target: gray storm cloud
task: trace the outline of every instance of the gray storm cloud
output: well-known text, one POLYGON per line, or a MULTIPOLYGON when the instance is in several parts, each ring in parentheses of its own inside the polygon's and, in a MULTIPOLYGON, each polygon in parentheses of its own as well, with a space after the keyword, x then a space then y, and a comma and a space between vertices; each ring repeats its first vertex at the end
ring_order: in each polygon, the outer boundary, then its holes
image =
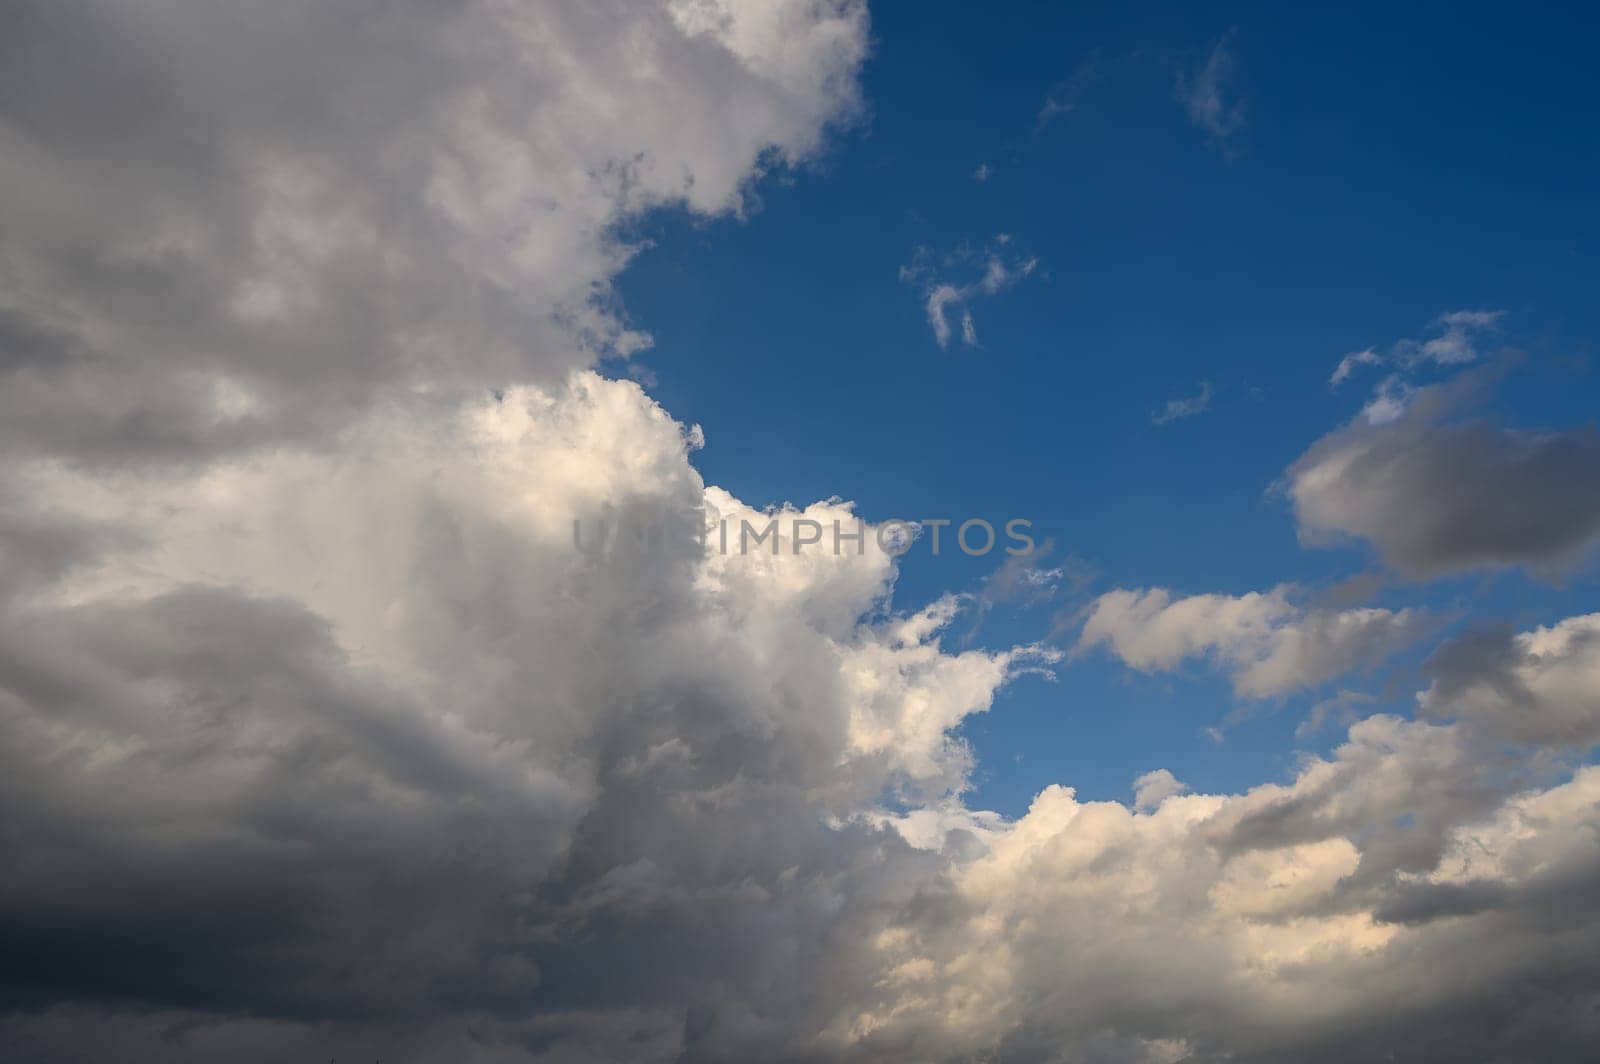
POLYGON ((1316 544, 1350 538, 1368 541, 1388 564, 1408 575, 1426 577, 1476 568, 1521 565, 1545 574, 1572 568, 1600 537, 1600 438, 1592 426, 1551 431, 1517 430, 1471 414, 1488 386, 1504 369, 1504 365, 1466 372, 1442 384, 1420 389, 1392 419, 1359 419, 1315 443, 1289 470, 1288 485, 1303 540, 1316 544))

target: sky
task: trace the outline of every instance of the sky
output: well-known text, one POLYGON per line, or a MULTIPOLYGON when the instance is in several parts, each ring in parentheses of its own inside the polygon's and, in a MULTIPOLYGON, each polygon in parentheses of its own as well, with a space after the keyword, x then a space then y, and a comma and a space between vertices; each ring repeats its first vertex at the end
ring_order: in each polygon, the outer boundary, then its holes
MULTIPOLYGON (((640 224, 649 245, 618 281, 624 305, 656 343, 636 360, 657 379, 652 391, 676 416, 705 425, 709 444, 695 459, 708 478, 759 504, 843 495, 873 517, 1028 518, 1061 559, 1075 558, 1092 591, 1130 585, 1238 594, 1299 582, 1310 596, 1379 566, 1358 543, 1304 550, 1280 478, 1317 437, 1356 414, 1387 373, 1365 366, 1335 389, 1327 381, 1345 354, 1430 334, 1430 322, 1457 309, 1502 311, 1483 354, 1514 348, 1526 356, 1487 408, 1513 425, 1558 429, 1594 419, 1597 246, 1595 80, 1582 38, 1560 19, 1534 19, 1491 5, 1346 6, 1312 16, 1280 5, 1007 5, 979 20, 963 5, 920 4, 874 11, 874 52, 862 75, 869 115, 810 170, 764 186, 752 217, 708 222, 668 212, 640 224), (974 257, 936 277, 970 283, 1004 233, 1003 263, 1038 262, 1032 276, 970 302, 979 344, 940 347, 923 311, 928 281, 896 280, 918 255, 974 257), (1203 82, 1225 118, 1195 118, 1183 95, 1203 82), (1157 424, 1168 403, 1207 398, 1157 424)), ((1236 710, 1226 684, 1204 674, 1147 678, 1086 656, 1063 682, 1020 681, 964 729, 980 754, 979 801, 1014 815, 1047 783, 1064 779, 1097 798, 1123 799, 1138 773, 1165 766, 1204 787, 1235 788, 1286 771, 1299 749, 1325 750, 1339 734, 1294 735, 1310 707, 1339 693, 1338 679, 1251 707, 1249 721, 1212 738, 1236 710)), ((1528 627, 1582 612, 1593 582, 1476 572, 1419 586, 1387 586, 1372 601, 1463 612, 1487 598, 1489 617, 1528 627)), ((953 589, 973 594, 994 566, 913 551, 903 566, 896 595, 916 604, 953 589)), ((978 645, 1040 637, 1065 601, 985 620, 978 645)), ((1401 713, 1415 692, 1376 675, 1363 683, 1401 713)))
POLYGON ((1600 1036, 1600 568, 1595 71, 1583 12, 1480 6, 869 4, 859 0, 406 0, 358 7, 228 0, 21 2, 0 45, 0 931, 0 1039, 16 1061, 751 1062, 1083 1064, 1581 1060, 1600 1036), (996 529, 994 549, 961 550, 968 521, 996 529), (738 549, 743 527, 777 535, 738 549))

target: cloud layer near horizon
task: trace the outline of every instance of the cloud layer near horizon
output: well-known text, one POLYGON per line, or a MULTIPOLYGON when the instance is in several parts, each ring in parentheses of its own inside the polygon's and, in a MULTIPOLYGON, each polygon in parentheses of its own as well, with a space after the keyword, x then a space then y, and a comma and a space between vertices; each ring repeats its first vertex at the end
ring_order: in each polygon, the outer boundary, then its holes
MULTIPOLYGON (((683 537, 581 550, 573 536, 684 513, 757 516, 690 463, 697 438, 633 384, 587 371, 595 355, 638 347, 608 285, 630 254, 616 227, 654 205, 738 213, 762 169, 806 160, 856 110, 867 15, 855 2, 399 3, 373 8, 162 2, 25 4, 4 44, 8 89, 0 98, 0 328, 5 331, 0 502, 0 1036, 13 1060, 270 1061, 340 1057, 394 1062, 837 1061, 1519 1060, 1570 1057, 1596 1038, 1600 775, 1501 745, 1571 732, 1512 726, 1592 673, 1591 618, 1522 636, 1481 672, 1440 655, 1422 721, 1369 717, 1332 754, 1238 795, 1195 794, 1159 771, 1141 778, 1136 809, 1048 787, 1015 822, 963 803, 973 754, 954 732, 1020 672, 1053 665, 1049 647, 954 651, 942 642, 959 602, 894 610, 895 560, 881 551, 720 554, 683 537), (1531 703, 1496 702, 1514 679, 1531 703)), ((1305 611, 1284 594, 1180 599, 1153 590, 1101 601, 1095 637, 1140 668, 1211 653, 1246 694, 1271 694, 1351 668, 1418 620, 1392 611, 1305 611)), ((1360 492, 1324 461, 1399 444, 1352 428, 1298 466, 1296 485, 1360 492)), ((1300 516, 1389 545, 1379 501, 1322 521, 1318 494, 1300 516)), ((820 522, 854 520, 854 505, 833 499, 803 511, 820 522)))
MULTIPOLYGON (((18 795, 5 820, 8 1041, 41 1046, 38 1061, 117 1042, 123 1059, 240 1059, 371 1049, 387 1060, 964 1059, 991 1051, 1008 1060, 1342 1059, 1412 1045, 1399 1023, 1428 1025, 1450 1047, 1466 1015, 1534 1025, 1506 1051, 1559 1050, 1588 1027, 1537 1022, 1525 1010, 1586 1000, 1592 937, 1535 919, 1551 896, 1586 913, 1600 775, 1534 790, 1536 766, 1504 761, 1474 725, 1363 720, 1331 760, 1308 760, 1290 781, 1232 796, 1144 790, 1143 813, 1050 787, 1016 823, 961 805, 971 755, 949 732, 1045 650, 950 653, 939 644, 952 599, 910 616, 882 613, 895 571, 885 553, 704 553, 688 538, 653 550, 576 551, 571 528, 706 503, 729 517, 756 516, 694 474, 687 433, 631 384, 584 375, 555 390, 515 389, 440 424, 376 415, 352 427, 337 455, 288 452, 118 477, 41 462, 22 467, 29 497, 70 543, 117 531, 9 601, 0 635, 5 722, 0 771, 18 795), (1555 988, 1535 1002, 1500 997, 1502 987, 1537 976, 1555 988), (1470 962, 1473 980, 1456 986, 1423 978, 1470 962)), ((805 511, 824 523, 853 516, 836 502, 805 511)))

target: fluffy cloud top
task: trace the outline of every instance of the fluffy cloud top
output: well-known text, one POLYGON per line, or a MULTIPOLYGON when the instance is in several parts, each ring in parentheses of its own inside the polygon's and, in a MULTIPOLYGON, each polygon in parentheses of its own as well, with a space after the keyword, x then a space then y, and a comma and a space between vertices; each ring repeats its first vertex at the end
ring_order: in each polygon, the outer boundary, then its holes
POLYGON ((7 809, 0 914, 12 942, 4 982, 53 986, 65 1001, 135 1000, 145 1009, 268 1015, 295 1025, 378 1016, 388 1032, 471 1017, 496 1044, 532 1037, 518 1024, 606 1022, 619 1038, 665 1038, 677 1052, 749 1060, 821 1028, 840 995, 867 991, 819 934, 880 927, 886 896, 911 887, 891 866, 926 862, 879 831, 830 826, 896 789, 939 796, 963 784, 969 755, 949 729, 988 703, 1025 652, 943 654, 937 641, 951 608, 858 626, 887 593, 894 566, 870 541, 862 554, 816 550, 803 559, 705 551, 689 536, 592 555, 574 547, 572 525, 713 502, 722 514, 738 509, 727 493, 707 492, 688 463, 688 435, 633 385, 582 375, 558 391, 515 389, 441 424, 382 414, 349 428, 337 455, 288 450, 190 468, 116 476, 39 461, 19 471, 31 499, 62 529, 118 531, 114 544, 64 561, 56 580, 10 600, 0 621, 1 773, 28 799, 7 809), (112 926, 125 962, 83 963, 112 926), (766 972, 744 991, 725 986, 728 971, 766 972), (684 1028, 684 1007, 706 1017, 704 1030, 684 1028))
POLYGON ((1554 625, 1514 634, 1506 630, 1487 631, 1460 638, 1440 649, 1429 663, 1436 680, 1418 698, 1423 714, 1469 718, 1510 741, 1588 747, 1600 741, 1600 613, 1567 618, 1554 625))
POLYGON ((649 342, 622 319, 608 285, 633 252, 617 225, 651 207, 676 204, 701 214, 741 210, 751 178, 773 165, 810 156, 830 122, 851 118, 858 104, 854 75, 867 50, 865 8, 851 0, 528 3, 488 0, 443 4, 413 0, 349 9, 302 1, 95 3, 23 4, 7 18, 6 91, 0 95, 0 276, 0 340, 0 434, 6 440, 119 461, 140 453, 182 457, 329 432, 369 400, 436 401, 516 380, 556 380, 601 352, 628 353, 649 342))
MULTIPOLYGON (((693 438, 631 384, 581 375, 558 389, 517 388, 435 422, 382 412, 349 427, 339 453, 290 449, 138 474, 36 460, 18 465, 17 480, 57 547, 12 590, 0 622, 0 774, 23 800, 5 807, 0 922, 7 931, 5 1035, 18 1059, 241 1060, 365 1053, 396 1061, 950 1060, 1440 1060, 1468 1054, 1561 1057, 1592 1036, 1592 892, 1600 776, 1589 770, 1554 788, 1490 758, 1474 719, 1448 726, 1369 718, 1330 759, 1308 759, 1291 780, 1236 795, 1192 795, 1159 770, 1140 780, 1137 811, 1049 787, 1016 823, 960 804, 971 755, 950 733, 1039 651, 949 653, 939 643, 952 603, 907 616, 882 613, 895 565, 869 544, 863 554, 720 554, 685 538, 595 554, 574 547, 571 525, 710 503, 716 514, 748 512, 693 472, 693 438), (1535 1000, 1504 992, 1533 978, 1544 988, 1535 1000), (885 815, 886 793, 911 806, 885 815)), ((1155 664, 1260 640, 1268 663, 1303 615, 1280 594, 1160 605, 1148 592, 1124 605, 1155 622, 1123 649, 1155 664), (1219 643, 1194 635, 1191 612, 1229 635, 1219 643)))
MULTIPOLYGON (((1579 902, 1573 888, 1593 875, 1600 852, 1592 835, 1600 775, 1589 769, 1555 789, 1506 797, 1465 731, 1377 717, 1360 723, 1330 759, 1309 759, 1292 782, 1233 796, 1152 794, 1142 813, 1117 803, 1080 801, 1069 788, 1048 787, 1022 818, 955 867, 934 916, 880 937, 898 997, 888 1010, 861 1010, 853 1026, 872 1041, 876 1059, 964 1059, 1122 1061, 1515 1059, 1520 1052, 1553 1060, 1573 1053, 1596 1029, 1584 1011, 1594 999, 1582 952, 1594 944, 1590 931, 1562 938, 1579 902), (1548 978, 1549 996, 1517 1019, 1504 991, 1510 979, 1548 978), (1540 906, 1559 899, 1565 910, 1540 916, 1540 906)), ((956 829, 950 852, 959 854, 971 835, 956 829)))
MULTIPOLYGON (((0 772, 26 801, 7 804, 0 920, 7 932, 4 984, 19 988, 3 1032, 25 1062, 79 1053, 131 1060, 262 1060, 357 1051, 403 1061, 942 1060, 1431 1060, 1502 1047, 1506 1056, 1570 1054, 1589 1035, 1590 896, 1573 892, 1595 872, 1600 776, 1588 770, 1553 789, 1493 761, 1474 726, 1363 720, 1330 758, 1306 760, 1291 780, 1236 795, 1194 795, 1159 770, 1139 781, 1138 810, 1048 787, 1017 822, 963 808, 959 796, 971 756, 950 733, 1039 651, 951 653, 939 644, 952 602, 909 616, 882 613, 895 565, 869 543, 862 554, 719 553, 686 538, 595 554, 574 547, 571 524, 709 503, 717 515, 748 511, 694 474, 689 434, 630 384, 581 375, 558 389, 517 388, 439 423, 380 413, 350 428, 337 455, 295 449, 134 475, 35 460, 20 467, 30 497, 81 550, 58 553, 54 576, 10 597, 0 627, 0 772), (1533 1002, 1503 991, 1534 977, 1547 989, 1533 1002), (903 815, 880 811, 886 793, 912 804, 903 815), (1556 898, 1570 918, 1539 922, 1556 898)), ((1176 622, 1195 609, 1243 640, 1306 621, 1279 593, 1174 608, 1131 656, 1164 663, 1206 644, 1176 622)), ((836 501, 806 512, 851 515, 836 501)))

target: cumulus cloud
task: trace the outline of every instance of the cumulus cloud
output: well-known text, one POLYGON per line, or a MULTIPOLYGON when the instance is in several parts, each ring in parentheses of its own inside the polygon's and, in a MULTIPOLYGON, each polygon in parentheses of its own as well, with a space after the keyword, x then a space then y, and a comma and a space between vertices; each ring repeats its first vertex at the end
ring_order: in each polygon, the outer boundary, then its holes
MULTIPOLYGON (((122 532, 78 537, 45 586, 9 600, 0 629, 0 770, 21 801, 5 811, 4 984, 29 989, 0 1023, 23 1062, 82 1055, 169 1061, 373 1053, 394 1061, 959 1060, 1451 1059, 1484 1037, 1457 1021, 1475 1016, 1511 1055, 1558 1055, 1584 1040, 1591 920, 1537 921, 1555 899, 1592 899, 1599 776, 1589 771, 1540 791, 1486 756, 1471 720, 1443 726, 1370 718, 1328 759, 1308 759, 1291 780, 1235 795, 1192 795, 1162 769, 1137 780, 1136 809, 1049 787, 1016 822, 961 804, 971 754, 951 733, 1042 650, 952 653, 939 643, 957 607, 948 599, 909 615, 885 610, 895 564, 867 539, 862 552, 712 552, 690 536, 599 553, 575 547, 572 525, 700 507, 707 518, 755 513, 690 467, 691 436, 631 384, 581 375, 559 389, 516 388, 437 423, 380 411, 353 425, 339 454, 289 450, 137 475, 35 460, 16 467, 17 486, 61 527, 122 532), (1536 1001, 1503 992, 1538 973, 1545 989, 1536 1001), (1472 981, 1440 986, 1425 975, 1460 969, 1472 981), (883 812, 886 792, 910 808, 883 812)), ((1271 594, 1209 611, 1229 630, 1272 629, 1294 612, 1271 594)), ((848 504, 826 501, 803 511, 817 521, 854 515, 848 504)), ((1160 639, 1140 652, 1163 662, 1174 653, 1160 639)))
POLYGON ((1483 566, 1524 565, 1540 571, 1554 571, 1573 564, 1600 534, 1600 439, 1592 427, 1552 431, 1510 429, 1471 413, 1494 376, 1486 367, 1411 393, 1407 401, 1381 418, 1365 416, 1319 440, 1288 469, 1287 485, 1303 541, 1319 546, 1354 537, 1371 543, 1388 564, 1409 575, 1426 577, 1483 566))
POLYGON ((1359 724, 1329 759, 1309 758, 1288 785, 1268 784, 1239 795, 1175 794, 1164 776, 1141 812, 1115 802, 1082 802, 1069 787, 1046 788, 1023 817, 989 839, 978 857, 958 861, 932 922, 893 930, 880 938, 899 996, 888 1010, 865 1010, 853 1021, 889 1059, 967 1059, 987 1053, 1000 1060, 1143 1061, 1409 1060, 1562 1058, 1594 1033, 1590 931, 1564 941, 1558 929, 1593 907, 1576 886, 1593 881, 1600 855, 1594 835, 1600 774, 1588 768, 1564 785, 1507 796, 1465 731, 1377 716, 1359 724), (1510 980, 1545 978, 1536 997, 1505 993, 1510 980))
POLYGON ((1426 716, 1468 719, 1505 740, 1587 748, 1600 741, 1600 613, 1568 618, 1550 626, 1519 633, 1501 629, 1478 632, 1457 639, 1439 649, 1427 663, 1434 682, 1417 698, 1421 712, 1426 716))
POLYGON ((1194 124, 1207 134, 1208 139, 1226 154, 1232 151, 1232 142, 1245 125, 1245 104, 1234 91, 1235 59, 1233 48, 1234 30, 1230 30, 1217 41, 1202 64, 1191 72, 1180 73, 1177 85, 1177 98, 1194 124))
POLYGON ((854 74, 867 49, 865 9, 851 0, 624 4, 473 2, 365 5, 359 13, 304 1, 128 4, 97 1, 62 5, 24 2, 7 17, 7 89, 0 97, 0 278, 0 439, 111 461, 144 454, 181 458, 324 434, 371 400, 433 402, 518 379, 556 380, 600 354, 628 354, 649 342, 618 310, 609 283, 633 253, 617 226, 646 209, 667 204, 706 214, 741 210, 751 178, 773 165, 800 163, 817 149, 829 123, 851 118, 859 102, 854 74))
POLYGON ((1165 800, 1188 791, 1189 787, 1177 779, 1168 769, 1158 769, 1142 775, 1135 780, 1134 789, 1134 810, 1141 812, 1149 812, 1159 807, 1165 800))
POLYGON ((1011 236, 1002 233, 981 253, 965 245, 944 256, 937 256, 927 247, 917 248, 910 263, 899 268, 899 279, 922 288, 925 314, 940 348, 949 346, 952 336, 952 317, 956 318, 964 346, 978 346, 976 327, 969 304, 976 299, 999 294, 1032 275, 1038 266, 1037 258, 1010 254, 1011 236), (952 272, 978 275, 973 279, 958 283, 945 279, 952 272))
POLYGON ((1464 726, 1364 720, 1330 759, 1308 759, 1291 780, 1236 795, 1192 795, 1164 769, 1139 779, 1134 809, 1048 787, 1017 822, 963 807, 947 790, 968 764, 950 729, 982 708, 1029 652, 951 654, 938 646, 953 603, 867 625, 844 618, 883 601, 894 567, 884 554, 753 554, 704 553, 693 542, 595 557, 573 549, 566 515, 707 501, 718 515, 741 511, 730 495, 702 486, 687 463, 685 433, 630 384, 581 378, 559 392, 521 390, 471 409, 448 432, 380 418, 338 459, 293 455, 153 479, 134 494, 100 494, 98 475, 38 467, 31 482, 69 522, 106 521, 141 534, 73 569, 48 596, 9 606, 3 631, 6 779, 30 798, 6 812, 6 982, 50 989, 3 1024, 22 1061, 115 1050, 121 1060, 280 1060, 283 1054, 383 1053, 383 1059, 642 1060, 1099 1060, 1449 1059, 1484 1035, 1456 1021, 1477 1015, 1510 1054, 1561 1054, 1587 1037, 1584 972, 1593 937, 1537 916, 1593 878, 1600 775, 1588 770, 1552 790, 1517 792, 1464 726), (901 815, 875 811, 884 787, 931 795, 901 815), (1538 972, 1547 984, 1537 1003, 1502 991, 1538 972), (1443 987, 1426 975, 1457 969, 1473 980, 1443 987))
POLYGON ((1079 653, 1103 645, 1128 666, 1147 672, 1171 670, 1190 658, 1210 658, 1230 673, 1236 692, 1249 697, 1269 697, 1316 685, 1361 666, 1374 664, 1431 632, 1434 620, 1423 611, 1362 608, 1339 610, 1301 608, 1291 600, 1289 589, 1281 587, 1268 592, 1252 592, 1239 596, 1205 594, 1176 598, 1167 589, 1115 590, 1099 596, 1090 608, 1077 643, 1079 653))
MULTIPOLYGON (((887 898, 917 882, 891 869, 926 861, 879 830, 826 826, 895 791, 932 800, 963 787, 971 756, 951 730, 1047 651, 944 653, 937 642, 955 604, 861 625, 885 601, 895 567, 870 537, 861 551, 719 553, 687 535, 595 552, 575 546, 573 525, 703 507, 725 518, 753 512, 701 482, 687 461, 691 440, 633 384, 582 375, 558 390, 513 389, 439 424, 382 412, 351 426, 337 455, 287 450, 179 469, 110 474, 38 460, 13 470, 31 500, 69 527, 118 529, 121 537, 0 613, 0 772, 26 799, 7 810, 0 915, 11 943, 0 982, 51 988, 55 1000, 165 1012, 267 1016, 291 1027, 374 1015, 394 1029, 472 1021, 492 1045, 533 1039, 517 1025, 533 1014, 565 1048, 563 1030, 608 1023, 676 1053, 749 1060, 823 1027, 835 994, 870 992, 817 934, 878 932, 887 898), (761 969, 758 995, 728 989, 725 973, 761 969), (110 931, 125 961, 86 961, 110 931)), ((848 504, 822 503, 804 515, 855 523, 848 504)), ((401 1059, 436 1059, 441 1050, 394 1048, 401 1059)))

